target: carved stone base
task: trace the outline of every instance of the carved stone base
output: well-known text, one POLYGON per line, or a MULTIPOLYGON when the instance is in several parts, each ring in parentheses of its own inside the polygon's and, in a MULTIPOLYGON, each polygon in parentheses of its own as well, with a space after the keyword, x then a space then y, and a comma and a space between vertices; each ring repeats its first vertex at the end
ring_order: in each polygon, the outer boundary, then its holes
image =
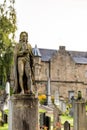
POLYGON ((10 125, 12 127, 11 130, 39 130, 38 125, 39 127, 38 116, 38 101, 37 97, 36 99, 34 95, 30 94, 31 95, 27 94, 22 95, 16 94, 11 97, 12 110, 11 114, 12 112, 12 126, 10 125))
POLYGON ((85 101, 77 100, 79 101, 75 101, 74 106, 74 130, 86 130, 87 128, 87 127, 86 123, 87 125, 86 120, 86 102, 85 101))

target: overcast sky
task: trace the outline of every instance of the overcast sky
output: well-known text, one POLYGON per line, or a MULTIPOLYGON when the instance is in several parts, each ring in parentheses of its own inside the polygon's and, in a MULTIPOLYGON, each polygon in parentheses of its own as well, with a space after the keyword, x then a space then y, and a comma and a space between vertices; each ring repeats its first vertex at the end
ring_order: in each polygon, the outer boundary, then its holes
POLYGON ((36 43, 38 47, 39 48, 44 48, 55 49, 59 49, 60 44, 61 45, 66 46, 66 50, 86 51, 87 51, 87 0, 15 0, 15 7, 17 15, 17 22, 18 30, 16 34, 17 38, 16 37, 17 42, 19 39, 19 35, 21 31, 27 31, 29 36, 29 43, 34 47, 36 43))

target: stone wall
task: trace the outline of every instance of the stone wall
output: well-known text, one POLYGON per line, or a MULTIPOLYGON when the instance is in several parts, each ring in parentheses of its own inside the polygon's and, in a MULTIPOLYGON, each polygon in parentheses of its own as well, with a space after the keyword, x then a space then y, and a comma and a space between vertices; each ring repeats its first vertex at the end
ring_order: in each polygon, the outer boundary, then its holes
MULTIPOLYGON (((49 62, 44 62, 40 60, 40 61, 38 65, 36 66, 39 66, 38 69, 39 72, 37 76, 36 77, 36 81, 38 85, 37 85, 39 90, 39 87, 43 92, 44 94, 46 90, 47 89, 43 89, 46 88, 47 82, 47 78, 49 75, 51 82, 51 92, 53 96, 55 90, 59 90, 61 96, 66 97, 68 97, 68 91, 75 91, 75 93, 73 94, 77 95, 77 93, 80 89, 82 92, 83 97, 86 97, 87 95, 86 90, 87 92, 87 65, 85 64, 79 64, 75 63, 75 62, 72 57, 69 53, 69 52, 65 50, 65 47, 61 47, 60 46, 59 51, 56 52, 50 60, 49 62)), ((35 59, 38 61, 39 61, 39 60, 35 59)))

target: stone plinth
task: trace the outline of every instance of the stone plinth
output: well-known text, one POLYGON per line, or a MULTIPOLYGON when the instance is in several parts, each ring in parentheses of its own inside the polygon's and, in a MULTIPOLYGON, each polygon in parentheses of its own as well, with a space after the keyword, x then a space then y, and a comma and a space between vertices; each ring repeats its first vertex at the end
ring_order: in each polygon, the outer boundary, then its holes
POLYGON ((12 125, 10 125, 11 130, 39 130, 38 127, 38 99, 34 97, 36 96, 32 95, 28 95, 30 94, 25 95, 27 94, 21 95, 16 94, 11 97, 12 106, 12 110, 11 114, 12 112, 12 118, 11 116, 12 120, 12 125))
POLYGON ((86 106, 84 105, 86 105, 85 101, 81 101, 77 100, 79 101, 75 101, 74 108, 74 130, 86 130, 86 106))

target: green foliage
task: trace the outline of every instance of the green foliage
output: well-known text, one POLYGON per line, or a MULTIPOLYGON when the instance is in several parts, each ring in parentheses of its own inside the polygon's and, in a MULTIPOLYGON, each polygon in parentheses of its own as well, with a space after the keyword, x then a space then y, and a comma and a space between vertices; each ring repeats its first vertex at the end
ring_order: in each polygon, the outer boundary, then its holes
POLYGON ((68 121, 72 127, 73 125, 73 118, 71 116, 67 116, 63 115, 61 117, 61 122, 63 125, 65 121, 68 121))
POLYGON ((7 108, 4 112, 8 115, 9 111, 7 108))
POLYGON ((8 124, 4 124, 4 126, 2 127, 0 127, 0 130, 8 130, 8 124))
POLYGON ((10 96, 12 96, 13 92, 13 88, 11 86, 10 88, 10 96))
POLYGON ((0 85, 0 90, 4 90, 6 88, 4 86, 0 85))
POLYGON ((15 0, 3 0, 5 1, 1 4, 0 5, 0 68, 1 74, 0 72, 0 77, 3 77, 3 82, 5 82, 9 76, 10 74, 11 65, 13 60, 13 47, 15 42, 14 41, 15 32, 17 28, 16 25, 16 13, 14 7, 15 0))

